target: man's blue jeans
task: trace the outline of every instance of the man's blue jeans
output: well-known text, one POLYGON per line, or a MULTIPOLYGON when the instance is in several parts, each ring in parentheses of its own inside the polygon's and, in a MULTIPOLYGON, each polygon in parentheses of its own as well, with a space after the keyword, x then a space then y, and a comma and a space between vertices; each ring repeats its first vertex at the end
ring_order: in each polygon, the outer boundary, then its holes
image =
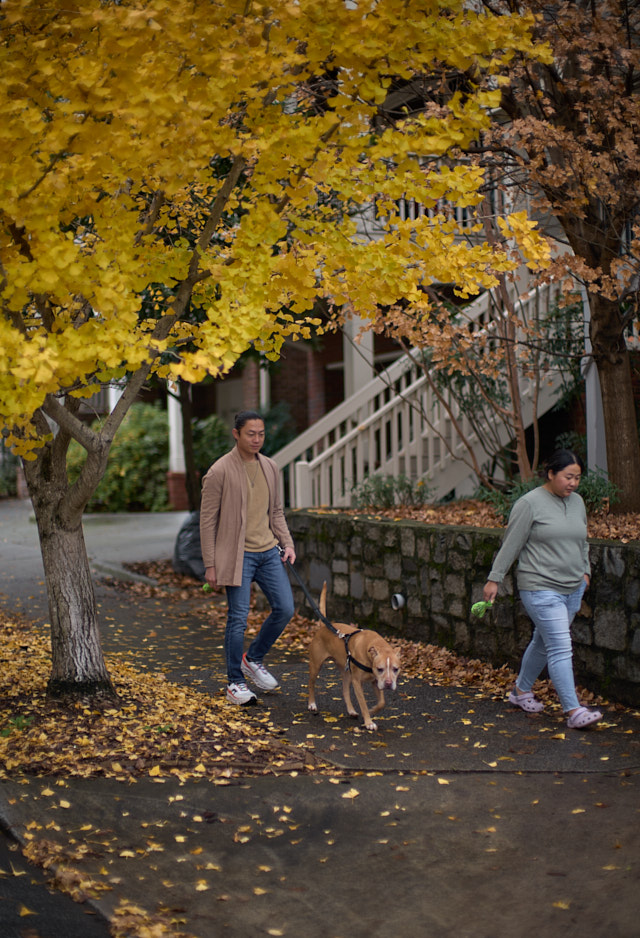
POLYGON ((577 708, 579 704, 576 693, 572 662, 572 647, 570 627, 579 607, 587 585, 584 581, 573 593, 565 595, 549 590, 532 591, 520 589, 520 598, 535 627, 532 639, 524 654, 516 685, 522 693, 530 690, 546 664, 552 682, 565 712, 577 708))
POLYGON ((242 583, 240 586, 226 586, 228 609, 225 637, 225 653, 228 679, 229 683, 245 682, 241 669, 241 661, 244 648, 244 637, 250 605, 252 582, 256 582, 263 592, 272 610, 247 651, 248 658, 259 663, 281 634, 294 613, 292 590, 286 570, 277 547, 264 552, 244 552, 242 583))

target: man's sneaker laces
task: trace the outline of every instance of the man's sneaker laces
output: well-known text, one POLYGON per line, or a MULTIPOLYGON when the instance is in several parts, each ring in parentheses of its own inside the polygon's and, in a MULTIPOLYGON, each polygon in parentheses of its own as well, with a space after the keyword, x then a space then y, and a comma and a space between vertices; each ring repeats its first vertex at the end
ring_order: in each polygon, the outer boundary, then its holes
POLYGON ((245 654, 242 656, 241 669, 244 676, 255 684, 260 690, 269 691, 275 689, 278 685, 278 681, 264 666, 261 662, 250 661, 245 654))
POLYGON ((247 687, 245 683, 232 683, 227 686, 226 697, 228 701, 242 706, 256 704, 257 700, 256 695, 247 687))

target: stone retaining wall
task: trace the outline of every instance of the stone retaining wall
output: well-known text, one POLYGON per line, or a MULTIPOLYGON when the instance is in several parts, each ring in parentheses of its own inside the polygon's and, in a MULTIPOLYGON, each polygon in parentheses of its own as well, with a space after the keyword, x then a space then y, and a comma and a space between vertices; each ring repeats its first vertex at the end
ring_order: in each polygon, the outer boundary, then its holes
MULTIPOLYGON (((470 615, 471 604, 482 598, 482 589, 501 539, 501 531, 459 526, 431 526, 414 522, 377 519, 330 511, 292 510, 286 513, 297 551, 296 569, 315 598, 319 595, 324 580, 328 582, 328 615, 331 620, 351 622, 385 633, 445 646, 463 655, 517 667, 531 634, 531 624, 515 594, 512 574, 501 585, 498 603, 482 620, 470 615), (393 596, 404 598, 399 608, 392 608, 393 596)), ((573 627, 575 672, 582 683, 603 694, 640 707, 640 541, 628 544, 591 540, 592 582, 573 627)), ((309 611, 301 589, 291 577, 297 605, 309 611)))

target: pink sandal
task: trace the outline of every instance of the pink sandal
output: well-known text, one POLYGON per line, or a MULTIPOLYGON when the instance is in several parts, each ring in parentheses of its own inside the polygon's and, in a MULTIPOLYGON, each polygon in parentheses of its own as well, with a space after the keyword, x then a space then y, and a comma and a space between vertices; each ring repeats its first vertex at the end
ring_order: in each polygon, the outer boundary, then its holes
POLYGON ((510 703, 528 713, 534 713, 541 712, 544 708, 543 703, 537 700, 531 691, 522 693, 518 695, 512 691, 509 694, 508 699, 510 703))
POLYGON ((602 714, 598 709, 590 710, 584 707, 579 707, 568 717, 567 722, 568 728, 577 729, 583 729, 592 725, 602 719, 602 714))

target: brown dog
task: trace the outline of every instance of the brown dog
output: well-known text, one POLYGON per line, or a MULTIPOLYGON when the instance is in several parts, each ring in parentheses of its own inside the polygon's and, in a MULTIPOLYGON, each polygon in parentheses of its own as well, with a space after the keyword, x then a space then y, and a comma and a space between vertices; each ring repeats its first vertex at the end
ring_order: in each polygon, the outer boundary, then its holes
MULTIPOLYGON (((377 725, 370 717, 384 707, 384 690, 395 690, 401 667, 399 657, 392 647, 376 632, 371 630, 360 630, 353 626, 340 623, 336 625, 339 635, 334 634, 324 623, 319 626, 310 645, 308 707, 310 711, 317 712, 315 697, 315 682, 323 663, 329 658, 335 661, 342 670, 343 698, 349 715, 357 718, 357 713, 352 704, 350 691, 353 687, 361 712, 365 728, 376 731, 377 725), (377 701, 370 714, 363 691, 363 684, 366 680, 374 683, 377 701), (346 644, 343 636, 351 636, 346 644), (368 669, 364 671, 356 662, 368 669)), ((326 615, 326 581, 321 592, 319 607, 322 615, 326 615)))

